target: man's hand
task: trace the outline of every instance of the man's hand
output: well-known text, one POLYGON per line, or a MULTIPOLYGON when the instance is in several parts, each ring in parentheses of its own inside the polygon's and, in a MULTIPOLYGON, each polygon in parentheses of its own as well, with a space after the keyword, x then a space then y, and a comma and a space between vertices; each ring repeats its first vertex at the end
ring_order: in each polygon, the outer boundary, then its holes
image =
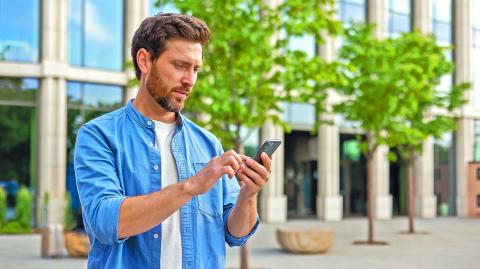
POLYGON ((205 167, 192 177, 186 181, 186 190, 191 196, 202 194, 210 190, 215 184, 223 175, 228 174, 229 178, 232 178, 240 167, 240 163, 242 163, 242 157, 233 150, 231 150, 226 152, 220 156, 216 157, 209 161, 205 167))
POLYGON ((239 196, 239 198, 256 198, 257 195, 262 188, 267 182, 271 171, 271 158, 264 152, 260 155, 263 165, 257 162, 251 158, 244 155, 240 155, 243 161, 236 175, 237 175, 238 179, 242 181, 242 184, 239 196))
POLYGON ((236 175, 238 179, 242 182, 240 192, 236 204, 231 213, 227 221, 228 230, 230 234, 238 238, 245 236, 251 231, 255 224, 257 219, 257 197, 259 192, 266 183, 271 172, 271 160, 266 153, 262 153, 260 157, 262 161, 263 165, 262 165, 246 155, 240 155, 243 161, 236 175))

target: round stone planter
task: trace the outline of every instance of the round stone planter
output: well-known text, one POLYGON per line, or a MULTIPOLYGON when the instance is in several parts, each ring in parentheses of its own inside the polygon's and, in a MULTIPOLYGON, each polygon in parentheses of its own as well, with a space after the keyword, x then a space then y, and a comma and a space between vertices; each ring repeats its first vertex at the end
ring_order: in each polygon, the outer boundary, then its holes
POLYGON ((284 250, 293 253, 307 253, 305 254, 323 253, 327 252, 331 246, 333 242, 333 231, 327 230, 296 230, 281 228, 277 228, 277 240, 284 250))

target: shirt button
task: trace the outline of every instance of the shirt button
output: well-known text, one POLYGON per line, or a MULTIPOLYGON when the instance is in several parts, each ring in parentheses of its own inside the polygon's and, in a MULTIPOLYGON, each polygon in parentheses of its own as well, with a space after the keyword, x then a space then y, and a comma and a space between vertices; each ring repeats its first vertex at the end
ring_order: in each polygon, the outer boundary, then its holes
POLYGON ((156 233, 152 236, 156 239, 158 238, 158 234, 156 233))
POLYGON ((151 142, 150 142, 147 144, 151 147, 153 147, 153 143, 151 142))
POLYGON ((158 170, 158 166, 156 165, 155 164, 153 168, 155 169, 153 170, 158 170))
POLYGON ((147 125, 151 125, 153 123, 151 121, 147 121, 147 125))

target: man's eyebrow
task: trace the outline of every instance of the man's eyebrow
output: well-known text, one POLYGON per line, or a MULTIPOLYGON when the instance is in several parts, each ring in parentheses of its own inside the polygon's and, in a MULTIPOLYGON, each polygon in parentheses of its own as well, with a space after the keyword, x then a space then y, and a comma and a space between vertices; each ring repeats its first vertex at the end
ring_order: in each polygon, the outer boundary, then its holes
POLYGON ((197 65, 193 64, 190 62, 185 60, 179 59, 174 59, 173 62, 178 63, 184 64, 187 65, 193 65, 195 67, 201 67, 201 64, 197 65))

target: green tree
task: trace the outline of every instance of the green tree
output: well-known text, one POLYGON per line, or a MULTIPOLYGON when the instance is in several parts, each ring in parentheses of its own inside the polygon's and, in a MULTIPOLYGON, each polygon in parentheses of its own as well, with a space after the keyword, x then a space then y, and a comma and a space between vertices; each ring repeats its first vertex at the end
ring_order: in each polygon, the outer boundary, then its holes
MULTIPOLYGON (((265 5, 263 0, 239 0, 217 1, 171 0, 173 1, 157 1, 157 5, 171 3, 183 13, 188 13, 205 21, 211 30, 213 36, 204 49, 205 59, 201 73, 186 108, 191 113, 205 116, 196 118, 200 125, 213 132, 221 141, 225 148, 233 148, 243 153, 243 143, 248 137, 241 137, 241 129, 253 130, 270 121, 288 130, 288 126, 282 119, 282 101, 307 101, 315 104, 318 114, 323 113, 323 102, 327 95, 327 89, 337 77, 334 63, 328 63, 317 57, 308 57, 305 52, 292 49, 288 44, 292 37, 312 36, 319 45, 323 42, 323 33, 335 35, 341 31, 343 24, 335 20, 334 0, 317 0, 309 1, 287 0, 274 7, 265 5)), ((242 268, 248 268, 246 248, 242 248, 242 268)))
POLYGON ((466 102, 464 92, 470 88, 470 83, 462 83, 455 85, 447 91, 439 90, 440 79, 446 75, 451 75, 454 69, 453 63, 445 57, 445 52, 449 52, 449 48, 437 45, 435 39, 432 35, 422 35, 416 31, 415 32, 402 34, 400 38, 394 40, 395 51, 398 55, 394 68, 397 75, 392 83, 392 90, 398 94, 400 100, 396 104, 398 112, 390 131, 390 136, 387 141, 389 146, 396 146, 399 150, 399 157, 407 161, 407 190, 408 202, 407 206, 409 222, 408 233, 415 233, 414 222, 414 162, 415 154, 421 154, 423 150, 423 144, 429 137, 440 138, 442 134, 456 129, 456 119, 451 113, 466 102), (432 115, 432 110, 438 110, 448 114, 432 115))
MULTIPOLYGON (((443 93, 437 90, 441 76, 452 73, 453 65, 443 54, 447 48, 437 45, 433 36, 429 35, 422 35, 417 32, 403 34, 397 38, 390 38, 382 40, 376 39, 373 35, 374 26, 368 26, 357 24, 346 30, 345 38, 338 59, 344 63, 340 68, 340 72, 345 77, 336 89, 345 97, 343 102, 335 106, 336 111, 344 114, 347 120, 358 122, 366 135, 364 140, 359 136, 360 146, 367 160, 368 232, 367 244, 382 243, 374 240, 372 162, 373 157, 378 147, 382 145, 399 148, 403 158, 409 156, 409 182, 413 180, 412 171, 413 152, 421 152, 422 143, 431 135, 438 136, 454 127, 454 118, 446 116, 427 117, 434 107, 450 111, 462 104, 463 91, 469 86, 465 84, 454 86, 449 93, 443 93)), ((409 200, 412 200, 411 193, 414 184, 409 184, 409 200)), ((409 211, 413 214, 413 206, 410 202, 409 211)))

